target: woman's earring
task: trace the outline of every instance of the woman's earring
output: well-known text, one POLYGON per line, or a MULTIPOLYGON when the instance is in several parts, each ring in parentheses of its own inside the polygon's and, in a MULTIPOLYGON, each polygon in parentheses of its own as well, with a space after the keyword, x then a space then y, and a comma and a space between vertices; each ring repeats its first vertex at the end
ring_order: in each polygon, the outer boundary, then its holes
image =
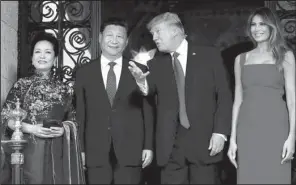
POLYGON ((54 60, 54 65, 52 66, 57 67, 57 56, 54 60))

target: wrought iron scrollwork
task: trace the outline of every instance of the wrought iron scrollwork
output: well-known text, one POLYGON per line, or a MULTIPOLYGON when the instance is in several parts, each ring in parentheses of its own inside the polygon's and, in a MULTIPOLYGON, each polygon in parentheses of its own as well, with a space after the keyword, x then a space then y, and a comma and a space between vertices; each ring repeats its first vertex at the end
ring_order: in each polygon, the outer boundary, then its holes
POLYGON ((89 21, 91 17, 91 11, 89 11, 91 6, 91 4, 90 2, 86 2, 89 4, 87 4, 83 1, 69 1, 65 3, 65 13, 66 11, 68 16, 66 18, 67 21, 80 21, 82 22, 89 21))
POLYGON ((90 51, 91 41, 91 7, 92 1, 31 1, 28 3, 29 15, 29 27, 29 37, 34 35, 34 33, 40 30, 53 33, 58 38, 60 47, 61 47, 58 58, 58 62, 55 70, 63 81, 70 84, 74 81, 75 68, 90 61, 91 57, 90 51))
POLYGON ((74 79, 75 71, 76 68, 72 68, 69 66, 63 66, 62 70, 62 74, 64 74, 63 76, 64 80, 69 86, 73 86, 74 85, 75 77, 74 79))
POLYGON ((296 49, 296 1, 277 1, 276 5, 277 11, 277 13, 283 24, 285 33, 286 33, 286 37, 289 43, 290 43, 294 50, 296 49))
POLYGON ((57 21, 58 17, 57 8, 58 10, 58 5, 57 1, 30 1, 29 4, 29 21, 34 23, 37 24, 41 23, 43 18, 49 19, 49 21, 47 19, 47 22, 51 22, 57 21))
POLYGON ((294 33, 295 35, 296 27, 296 20, 290 20, 286 22, 284 26, 284 29, 287 33, 292 34, 294 33))
POLYGON ((67 39, 68 42, 63 43, 63 46, 65 50, 73 60, 75 63, 79 65, 89 62, 90 58, 85 56, 85 52, 88 48, 89 49, 91 42, 89 38, 90 33, 90 29, 81 29, 76 31, 72 31, 74 30, 70 28, 68 29, 66 29, 64 33, 64 38, 68 38, 67 39), (77 58, 75 61, 73 57, 73 56, 77 56, 77 58))

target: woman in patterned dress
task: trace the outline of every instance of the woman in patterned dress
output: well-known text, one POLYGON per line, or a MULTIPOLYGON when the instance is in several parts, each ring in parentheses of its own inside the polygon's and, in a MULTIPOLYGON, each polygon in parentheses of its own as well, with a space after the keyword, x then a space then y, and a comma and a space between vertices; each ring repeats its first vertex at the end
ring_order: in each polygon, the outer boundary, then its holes
MULTIPOLYGON (((84 184, 84 177, 80 153, 79 142, 77 139, 77 126, 75 122, 75 114, 72 103, 73 89, 58 79, 54 74, 52 69, 58 54, 58 41, 53 35, 46 33, 41 33, 36 35, 32 42, 32 64, 35 69, 34 74, 29 77, 21 78, 14 84, 9 93, 3 106, 1 114, 1 126, 5 137, 10 138, 14 129, 14 123, 8 116, 9 111, 15 108, 17 97, 20 101, 22 109, 27 110, 27 116, 22 122, 22 129, 25 138, 28 142, 24 150, 24 184, 84 184)), ((6 167, 10 162, 10 158, 6 159, 6 167)), ((6 151, 9 155, 10 151, 6 151)))

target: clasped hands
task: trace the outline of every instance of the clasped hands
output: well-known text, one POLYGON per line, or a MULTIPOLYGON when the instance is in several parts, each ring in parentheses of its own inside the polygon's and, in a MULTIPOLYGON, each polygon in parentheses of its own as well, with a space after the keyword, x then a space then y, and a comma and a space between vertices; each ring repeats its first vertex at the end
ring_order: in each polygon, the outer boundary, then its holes
POLYGON ((38 137, 43 138, 51 138, 58 137, 62 136, 64 132, 64 128, 62 127, 53 127, 47 128, 43 127, 43 124, 35 124, 37 125, 33 125, 32 134, 38 137))

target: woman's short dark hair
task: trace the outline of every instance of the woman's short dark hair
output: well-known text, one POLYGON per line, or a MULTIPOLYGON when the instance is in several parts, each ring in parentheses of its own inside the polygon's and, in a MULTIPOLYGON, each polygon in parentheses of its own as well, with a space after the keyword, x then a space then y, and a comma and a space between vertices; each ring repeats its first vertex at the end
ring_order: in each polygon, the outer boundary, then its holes
POLYGON ((58 56, 59 48, 59 44, 57 39, 53 34, 45 32, 40 32, 36 34, 33 38, 31 42, 31 57, 33 54, 34 48, 37 42, 41 41, 45 41, 43 40, 50 42, 53 46, 55 56, 58 56))
MULTIPOLYGON (((31 39, 30 47, 31 51, 31 56, 33 56, 34 48, 37 42, 42 41, 46 41, 50 42, 53 46, 55 56, 57 57, 58 56, 59 48, 59 44, 57 39, 53 34, 45 32, 38 32, 35 36, 34 34, 32 41, 31 39)), ((28 74, 25 76, 31 76, 36 73, 35 72, 36 69, 32 63, 31 63, 28 68, 28 74)), ((56 71, 54 65, 51 70, 54 76, 57 77, 56 71)))

